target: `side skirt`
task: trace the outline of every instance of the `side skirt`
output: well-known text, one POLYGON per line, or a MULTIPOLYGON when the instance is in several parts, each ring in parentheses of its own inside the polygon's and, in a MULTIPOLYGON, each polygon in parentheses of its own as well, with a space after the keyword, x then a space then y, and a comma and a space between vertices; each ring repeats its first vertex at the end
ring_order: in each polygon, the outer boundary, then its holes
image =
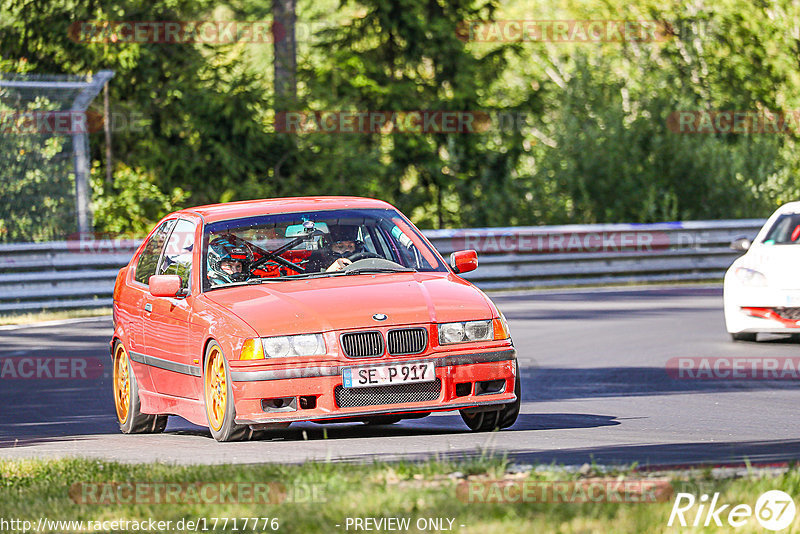
POLYGON ((140 389, 139 394, 141 405, 141 412, 151 414, 163 414, 176 415, 181 417, 196 425, 207 427, 208 425, 205 413, 205 407, 202 401, 166 395, 140 389))

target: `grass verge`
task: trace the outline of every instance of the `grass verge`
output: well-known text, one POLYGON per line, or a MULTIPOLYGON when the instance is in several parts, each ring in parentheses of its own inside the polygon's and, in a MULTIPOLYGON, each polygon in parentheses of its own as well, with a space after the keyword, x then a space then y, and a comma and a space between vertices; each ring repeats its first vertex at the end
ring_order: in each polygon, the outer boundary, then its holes
MULTIPOLYGON (((677 491, 696 494, 720 492, 719 503, 742 504, 754 506, 760 493, 777 488, 796 496, 800 487, 800 470, 794 468, 766 476, 754 472, 741 477, 719 479, 706 472, 660 474, 633 472, 601 472, 586 470, 579 473, 555 469, 517 470, 501 459, 480 458, 460 462, 384 463, 367 464, 313 463, 298 465, 177 466, 158 464, 132 465, 86 460, 17 460, 0 462, 0 525, 6 531, 25 531, 2 520, 30 520, 29 531, 72 532, 102 532, 165 531, 334 533, 341 532, 389 531, 478 533, 569 532, 653 532, 678 531, 666 526, 677 491), (632 483, 658 480, 670 489, 667 493, 658 492, 658 502, 603 502, 614 499, 614 489, 604 494, 586 488, 592 484, 632 483), (529 502, 546 494, 536 490, 523 499, 522 494, 496 488, 521 487, 526 484, 538 489, 562 485, 561 502, 529 502), (401 518, 400 524, 391 524, 361 523, 372 529, 356 529, 355 519, 401 518), (54 525, 38 530, 40 519, 84 522, 80 525, 54 525), (170 521, 170 525, 112 525, 112 521, 170 521), (505 495, 515 502, 485 502, 505 495), (203 519, 192 528, 186 523, 203 519)), ((735 532, 765 532, 754 516, 735 532)), ((728 525, 716 528, 696 528, 692 531, 732 531, 728 525)), ((632 498, 650 501, 633 489, 632 498)), ((800 523, 796 520, 786 531, 796 531, 800 523)), ((697 506, 686 517, 693 522, 697 506)))

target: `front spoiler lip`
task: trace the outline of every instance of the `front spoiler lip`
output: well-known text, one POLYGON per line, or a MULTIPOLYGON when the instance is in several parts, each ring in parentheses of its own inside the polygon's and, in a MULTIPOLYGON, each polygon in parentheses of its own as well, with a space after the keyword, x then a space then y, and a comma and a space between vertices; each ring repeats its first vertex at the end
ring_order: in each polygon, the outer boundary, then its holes
POLYGON ((292 422, 306 421, 311 422, 320 420, 339 419, 348 419, 353 417, 420 412, 451 411, 451 410, 480 407, 500 406, 518 401, 516 395, 511 399, 495 401, 490 401, 484 404, 475 402, 455 404, 438 404, 431 406, 422 406, 399 408, 384 408, 376 410, 331 414, 323 416, 309 417, 283 417, 279 419, 273 418, 267 418, 254 420, 242 419, 235 419, 235 424, 258 424, 292 422))
POLYGON ((503 350, 474 353, 460 354, 438 357, 406 359, 359 364, 355 362, 342 365, 326 366, 317 366, 295 369, 255 371, 234 371, 230 373, 232 382, 249 382, 279 380, 302 378, 311 378, 340 376, 343 369, 353 367, 367 367, 384 366, 389 364, 434 362, 436 368, 486 363, 493 363, 507 361, 512 361, 516 359, 516 350, 512 347, 503 350))
POLYGON ((800 320, 784 318, 774 311, 774 307, 764 307, 742 306, 739 310, 748 317, 752 317, 758 319, 773 321, 781 325, 782 328, 787 329, 795 329, 800 328, 800 320))

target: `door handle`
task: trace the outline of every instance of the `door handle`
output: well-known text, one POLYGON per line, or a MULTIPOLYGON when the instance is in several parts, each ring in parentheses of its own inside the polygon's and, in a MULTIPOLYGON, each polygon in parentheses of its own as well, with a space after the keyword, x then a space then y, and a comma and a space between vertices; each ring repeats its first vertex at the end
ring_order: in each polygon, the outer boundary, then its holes
POLYGON ((145 312, 152 312, 152 304, 150 303, 146 303, 144 307, 145 312))

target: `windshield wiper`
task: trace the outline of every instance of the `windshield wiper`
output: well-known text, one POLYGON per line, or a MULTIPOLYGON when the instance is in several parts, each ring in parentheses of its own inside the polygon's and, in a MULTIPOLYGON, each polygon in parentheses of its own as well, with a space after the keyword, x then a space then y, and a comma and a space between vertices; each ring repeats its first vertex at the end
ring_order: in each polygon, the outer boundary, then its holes
POLYGON ((327 272, 323 271, 321 272, 309 272, 296 275, 292 275, 270 278, 262 278, 254 279, 247 282, 250 283, 256 284, 264 281, 271 281, 294 280, 313 278, 321 277, 336 276, 347 274, 341 271, 327 272))
POLYGON ((344 272, 348 275, 358 274, 379 273, 397 273, 412 272, 416 272, 416 270, 411 268, 407 268, 375 267, 362 267, 346 271, 344 272))
POLYGON ((231 282, 227 283, 215 284, 210 287, 211 290, 222 288, 233 287, 239 287, 243 286, 252 285, 266 281, 272 281, 277 279, 264 278, 260 279, 254 279, 238 282, 231 282))

